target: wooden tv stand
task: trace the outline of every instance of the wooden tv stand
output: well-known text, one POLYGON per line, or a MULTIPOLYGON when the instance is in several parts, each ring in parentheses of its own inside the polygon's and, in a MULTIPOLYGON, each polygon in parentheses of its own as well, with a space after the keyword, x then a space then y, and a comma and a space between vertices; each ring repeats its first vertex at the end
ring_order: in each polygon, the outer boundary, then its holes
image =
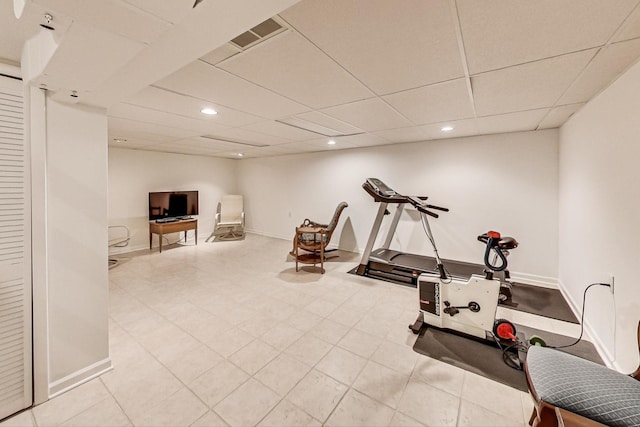
POLYGON ((195 242, 197 246, 197 219, 188 219, 184 220, 180 220, 172 222, 167 222, 159 223, 155 221, 149 221, 149 229, 150 251, 152 248, 152 234, 159 234, 159 251, 162 252, 162 247, 163 243, 162 238, 164 234, 179 232, 184 231, 185 235, 185 242, 187 238, 187 230, 194 230, 195 234, 195 242))

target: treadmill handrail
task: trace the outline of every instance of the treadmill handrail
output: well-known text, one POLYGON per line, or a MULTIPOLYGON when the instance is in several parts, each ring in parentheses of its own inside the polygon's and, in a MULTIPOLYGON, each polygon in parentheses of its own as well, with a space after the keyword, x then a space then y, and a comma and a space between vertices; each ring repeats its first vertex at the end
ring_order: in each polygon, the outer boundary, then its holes
POLYGON ((439 218, 439 215, 435 213, 428 210, 421 206, 418 206, 414 205, 414 206, 418 211, 426 214, 435 218, 439 218))
MULTIPOLYGON (((392 196, 383 195, 374 190, 366 180, 362 185, 366 192, 373 197, 375 202, 392 203, 400 204, 403 203, 410 203, 419 211, 435 218, 440 216, 436 213, 432 212, 427 209, 433 209, 448 212, 448 208, 427 204, 418 204, 412 201, 409 197, 399 194, 392 196)), ((416 196, 420 199, 427 200, 429 196, 416 196)))

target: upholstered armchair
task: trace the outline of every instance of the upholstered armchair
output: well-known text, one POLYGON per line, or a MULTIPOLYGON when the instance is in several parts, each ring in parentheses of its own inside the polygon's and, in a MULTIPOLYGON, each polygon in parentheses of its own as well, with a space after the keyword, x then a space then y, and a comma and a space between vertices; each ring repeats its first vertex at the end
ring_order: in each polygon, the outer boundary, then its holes
MULTIPOLYGON (((528 351, 525 366, 525 372, 530 393, 534 400, 535 405, 529 424, 533 426, 611 426, 615 427, 640 425, 640 368, 629 376, 593 362, 551 348, 532 346, 528 351)), ((638 329, 638 339, 640 343, 640 323, 638 329)))

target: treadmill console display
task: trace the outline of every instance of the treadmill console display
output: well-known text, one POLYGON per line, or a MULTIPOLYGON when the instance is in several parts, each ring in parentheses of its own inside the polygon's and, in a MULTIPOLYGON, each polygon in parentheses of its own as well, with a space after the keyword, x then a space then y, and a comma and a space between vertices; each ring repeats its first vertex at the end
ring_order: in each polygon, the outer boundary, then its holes
POLYGON ((376 178, 368 178, 366 181, 377 193, 383 196, 390 197, 396 196, 398 194, 394 190, 389 187, 380 180, 376 178))

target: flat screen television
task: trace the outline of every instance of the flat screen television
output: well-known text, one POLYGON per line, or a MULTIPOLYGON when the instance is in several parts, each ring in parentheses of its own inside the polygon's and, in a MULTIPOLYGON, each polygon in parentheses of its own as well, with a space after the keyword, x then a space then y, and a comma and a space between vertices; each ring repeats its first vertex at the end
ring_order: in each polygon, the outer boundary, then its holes
POLYGON ((165 218, 172 218, 198 215, 198 191, 174 191, 170 192, 149 192, 149 220, 153 220, 165 218))

